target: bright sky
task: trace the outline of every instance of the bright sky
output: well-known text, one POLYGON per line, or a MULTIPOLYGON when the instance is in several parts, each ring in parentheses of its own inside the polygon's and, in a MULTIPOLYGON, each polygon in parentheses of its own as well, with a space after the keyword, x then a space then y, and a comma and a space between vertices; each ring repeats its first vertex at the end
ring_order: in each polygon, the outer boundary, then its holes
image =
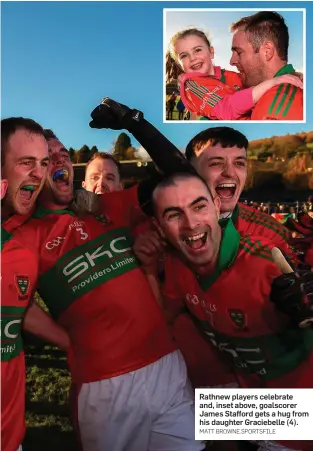
MULTIPOLYGON (((236 3, 233 3, 233 11, 207 11, 199 10, 194 12, 186 11, 170 11, 166 12, 165 26, 166 34, 166 48, 171 38, 176 32, 189 28, 194 27, 198 28, 206 33, 212 45, 215 49, 215 55, 214 60, 215 64, 230 70, 237 71, 234 67, 229 64, 231 55, 232 35, 230 31, 230 25, 243 17, 254 14, 259 11, 248 10, 236 11, 236 3)), ((289 59, 292 63, 299 71, 303 71, 303 11, 279 11, 278 8, 274 10, 279 12, 284 18, 288 27, 290 39, 289 52, 289 59)), ((262 10, 268 9, 263 7, 262 10)))
MULTIPOLYGON (((2 68, 1 117, 18 116, 31 117, 47 128, 52 128, 67 147, 80 148, 83 144, 96 145, 102 150, 110 149, 119 132, 89 129, 89 113, 100 101, 102 97, 107 96, 143 111, 146 117, 179 147, 184 147, 195 134, 209 126, 207 121, 196 124, 163 124, 163 8, 202 8, 209 5, 213 8, 265 8, 265 4, 272 8, 307 8, 307 24, 313 24, 313 4, 308 2, 213 2, 118 2, 74 2, 1 2, 2 28, 1 32, 2 46, 1 64, 2 68)), ((250 139, 313 130, 313 102, 307 101, 307 124, 236 124, 234 125, 250 139)), ((289 13, 288 20, 293 30, 294 61, 290 57, 290 62, 295 63, 300 55, 299 42, 301 31, 298 16, 289 13)), ((214 20, 211 29, 219 58, 228 49, 217 33, 214 20)), ((312 56, 313 27, 307 26, 307 54, 312 56)), ((308 57, 306 77, 309 81, 313 75, 313 59, 308 57)), ((307 99, 313 98, 313 86, 307 83, 307 99)), ((227 24, 233 21, 228 19, 222 29, 227 31, 227 24)))

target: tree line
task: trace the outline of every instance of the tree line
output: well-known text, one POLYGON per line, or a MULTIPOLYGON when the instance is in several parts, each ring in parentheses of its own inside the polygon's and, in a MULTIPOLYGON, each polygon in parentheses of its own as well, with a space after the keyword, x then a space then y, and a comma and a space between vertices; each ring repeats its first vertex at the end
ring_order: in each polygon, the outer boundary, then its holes
MULTIPOLYGON (((113 155, 116 159, 120 161, 125 160, 141 160, 140 153, 136 148, 132 146, 131 139, 126 133, 121 133, 113 144, 112 147, 113 151, 113 155)), ((100 152, 96 145, 89 148, 89 146, 85 144, 80 149, 76 150, 71 147, 69 149, 70 158, 73 163, 87 163, 92 157, 95 153, 100 152)))
MULTIPOLYGON (((247 188, 260 188, 271 183, 276 180, 287 189, 313 189, 313 131, 294 134, 288 134, 284 136, 277 136, 256 140, 249 142, 248 153, 248 173, 247 188)), ((133 146, 129 135, 122 132, 112 144, 112 153, 115 158, 120 161, 131 160, 141 160, 148 157, 144 149, 138 149, 133 146)), ((87 163, 95 153, 99 151, 96 146, 89 147, 85 145, 80 149, 76 150, 72 148, 69 149, 70 156, 73 163, 87 163)))
POLYGON ((248 158, 256 159, 262 161, 266 161, 268 158, 279 159, 283 161, 294 157, 298 154, 307 154, 312 156, 313 148, 313 131, 294 134, 288 134, 284 136, 275 136, 252 141, 249 143, 248 158))
MULTIPOLYGON (((305 155, 309 158, 313 156, 313 131, 294 134, 288 134, 284 136, 274 136, 270 138, 265 138, 249 142, 249 146, 247 154, 249 159, 256 160, 264 162, 274 160, 286 161, 300 154, 305 155)), ((129 135, 122 132, 112 144, 112 152, 115 158, 120 161, 127 160, 140 160, 143 158, 142 149, 138 149, 133 146, 129 135)), ((70 156, 73 163, 87 163, 96 152, 100 152, 96 145, 91 147, 85 144, 81 148, 76 150, 71 147, 69 149, 70 156)))

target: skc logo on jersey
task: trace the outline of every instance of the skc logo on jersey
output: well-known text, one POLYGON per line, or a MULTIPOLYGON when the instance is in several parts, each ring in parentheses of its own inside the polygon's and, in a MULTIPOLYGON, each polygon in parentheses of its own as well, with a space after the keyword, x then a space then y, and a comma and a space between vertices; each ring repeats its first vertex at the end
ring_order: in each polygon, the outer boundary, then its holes
POLYGON ((101 235, 80 245, 77 245, 59 259, 55 265, 39 278, 39 292, 44 299, 52 315, 56 318, 74 301, 84 294, 90 292, 98 286, 114 278, 138 268, 139 264, 132 250, 133 241, 128 229, 122 228, 118 228, 101 235))
POLYGON ((27 299, 29 295, 28 290, 29 292, 29 280, 28 276, 22 275, 15 275, 15 283, 18 293, 18 299, 22 301, 27 299))
MULTIPOLYGON (((100 258, 100 264, 105 265, 106 262, 114 259, 118 254, 124 254, 131 250, 127 237, 122 236, 114 239, 105 244, 103 244, 84 253, 75 258, 66 265, 63 270, 63 274, 68 277, 68 283, 70 283, 75 279, 79 277, 80 275, 97 266, 98 260, 100 258)), ((113 266, 111 263, 111 267, 113 266)))
POLYGON ((21 326, 23 318, 25 311, 25 307, 7 306, 1 306, 1 361, 7 361, 14 357, 18 356, 22 350, 23 344, 21 336, 21 326))

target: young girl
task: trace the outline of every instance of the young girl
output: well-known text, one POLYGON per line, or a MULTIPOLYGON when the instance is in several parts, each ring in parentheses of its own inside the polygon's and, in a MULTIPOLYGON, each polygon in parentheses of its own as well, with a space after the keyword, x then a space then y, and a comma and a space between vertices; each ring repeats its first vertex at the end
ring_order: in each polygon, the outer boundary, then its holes
POLYGON ((302 81, 297 76, 289 75, 282 75, 265 81, 254 87, 243 89, 242 81, 239 74, 213 65, 214 51, 205 33, 195 28, 191 28, 177 33, 172 37, 167 55, 166 70, 167 82, 173 79, 179 79, 180 96, 188 111, 199 116, 204 116, 212 120, 241 120, 250 119, 250 113, 257 101, 272 87, 283 83, 289 83, 302 88, 302 81))

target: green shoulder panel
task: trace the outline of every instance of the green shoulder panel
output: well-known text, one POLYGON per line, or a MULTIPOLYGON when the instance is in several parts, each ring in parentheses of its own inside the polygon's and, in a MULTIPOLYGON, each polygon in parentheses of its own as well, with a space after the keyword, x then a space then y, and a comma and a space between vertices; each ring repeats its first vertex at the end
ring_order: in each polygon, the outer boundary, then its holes
POLYGON ((118 228, 101 235, 96 238, 76 247, 65 254, 57 261, 55 265, 39 277, 39 292, 54 318, 58 318, 71 304, 81 297, 100 285, 140 266, 132 251, 132 246, 133 242, 128 229, 124 228, 118 228))

